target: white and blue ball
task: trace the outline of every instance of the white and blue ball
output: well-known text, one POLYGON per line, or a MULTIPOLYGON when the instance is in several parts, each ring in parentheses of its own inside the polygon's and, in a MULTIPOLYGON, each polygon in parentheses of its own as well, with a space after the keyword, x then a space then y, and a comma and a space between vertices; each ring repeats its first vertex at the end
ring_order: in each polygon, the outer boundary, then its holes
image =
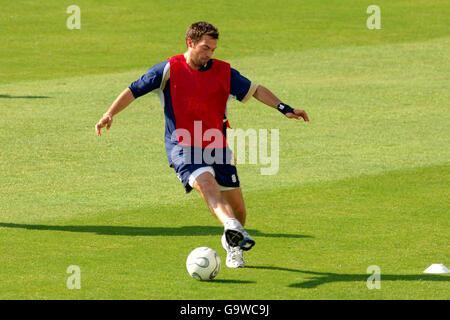
POLYGON ((193 250, 189 255, 186 262, 186 267, 188 272, 194 279, 199 280, 211 280, 215 278, 220 271, 221 263, 220 257, 218 255, 213 249, 206 247, 200 247, 193 250))

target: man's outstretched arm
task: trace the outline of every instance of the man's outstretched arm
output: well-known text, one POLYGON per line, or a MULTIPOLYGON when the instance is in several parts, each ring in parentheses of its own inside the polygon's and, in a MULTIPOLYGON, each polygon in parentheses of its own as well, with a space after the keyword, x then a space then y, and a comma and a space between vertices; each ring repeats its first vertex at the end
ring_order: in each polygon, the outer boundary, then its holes
POLYGON ((99 121, 96 125, 96 132, 98 136, 101 136, 101 129, 106 126, 108 130, 110 129, 114 115, 121 111, 128 106, 131 102, 135 100, 135 98, 129 88, 127 88, 119 95, 108 110, 99 121))
POLYGON ((302 117, 306 123, 309 119, 307 113, 303 110, 296 109, 292 109, 291 107, 286 104, 282 103, 280 99, 275 96, 270 90, 260 85, 259 85, 256 90, 252 97, 254 97, 261 102, 278 110, 284 114, 289 118, 294 118, 300 120, 302 117))

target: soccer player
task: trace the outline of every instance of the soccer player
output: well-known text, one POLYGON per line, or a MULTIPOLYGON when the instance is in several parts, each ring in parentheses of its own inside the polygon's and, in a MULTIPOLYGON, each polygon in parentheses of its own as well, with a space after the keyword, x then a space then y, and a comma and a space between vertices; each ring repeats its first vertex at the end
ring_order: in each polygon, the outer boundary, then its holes
POLYGON ((184 54, 174 56, 153 66, 139 79, 134 82, 120 94, 96 125, 96 132, 99 137, 103 127, 110 129, 114 116, 130 104, 133 100, 154 90, 158 91, 165 115, 165 145, 169 164, 175 171, 187 193, 194 189, 198 190, 211 211, 224 226, 224 232, 222 236, 222 244, 227 253, 226 265, 231 268, 244 267, 244 252, 252 248, 256 241, 244 230, 246 211, 239 180, 231 151, 226 144, 226 130, 228 126, 227 113, 227 102, 231 97, 244 103, 253 96, 263 103, 278 110, 288 118, 309 121, 306 111, 290 108, 265 87, 255 84, 243 76, 226 62, 212 58, 219 36, 217 28, 206 22, 198 22, 189 26, 185 37, 187 50, 184 54))

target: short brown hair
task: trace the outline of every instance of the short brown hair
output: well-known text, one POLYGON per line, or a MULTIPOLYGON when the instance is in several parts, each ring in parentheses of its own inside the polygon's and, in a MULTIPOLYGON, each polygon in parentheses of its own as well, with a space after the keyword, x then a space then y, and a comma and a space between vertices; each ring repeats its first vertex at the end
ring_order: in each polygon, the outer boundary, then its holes
POLYGON ((191 24, 187 30, 185 39, 191 38, 194 44, 198 43, 204 35, 208 35, 214 39, 218 39, 219 38, 219 34, 218 29, 211 24, 207 22, 201 21, 202 22, 198 22, 191 24))

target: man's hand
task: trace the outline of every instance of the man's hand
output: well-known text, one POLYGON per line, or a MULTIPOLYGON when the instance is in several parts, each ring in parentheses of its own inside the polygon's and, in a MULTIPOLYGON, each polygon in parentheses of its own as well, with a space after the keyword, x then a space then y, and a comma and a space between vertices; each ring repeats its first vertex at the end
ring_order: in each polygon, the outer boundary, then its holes
POLYGON ((106 126, 107 130, 109 130, 112 124, 113 116, 108 112, 103 115, 103 116, 96 125, 96 132, 98 136, 101 136, 101 129, 106 126))
POLYGON ((309 122, 309 118, 307 114, 304 110, 300 110, 291 108, 290 106, 286 104, 281 102, 270 90, 266 88, 261 85, 258 85, 256 90, 253 95, 256 99, 267 105, 275 108, 282 113, 288 118, 294 118, 298 120, 303 118, 305 122, 309 122))
POLYGON ((108 110, 99 121, 96 125, 96 132, 98 136, 101 136, 101 129, 106 126, 107 129, 109 130, 111 126, 113 118, 113 115, 115 115, 128 106, 131 102, 135 100, 134 96, 130 89, 126 88, 116 99, 108 110))
POLYGON ((290 118, 294 118, 298 120, 299 120, 302 118, 303 118, 305 122, 309 122, 309 118, 307 114, 304 110, 294 109, 294 113, 288 112, 287 114, 286 112, 286 117, 290 118))
POLYGON ((304 110, 294 109, 292 108, 288 105, 284 103, 280 102, 277 106, 277 110, 284 114, 286 117, 290 118, 294 118, 298 120, 302 119, 303 118, 305 122, 309 122, 309 118, 307 114, 304 110))

